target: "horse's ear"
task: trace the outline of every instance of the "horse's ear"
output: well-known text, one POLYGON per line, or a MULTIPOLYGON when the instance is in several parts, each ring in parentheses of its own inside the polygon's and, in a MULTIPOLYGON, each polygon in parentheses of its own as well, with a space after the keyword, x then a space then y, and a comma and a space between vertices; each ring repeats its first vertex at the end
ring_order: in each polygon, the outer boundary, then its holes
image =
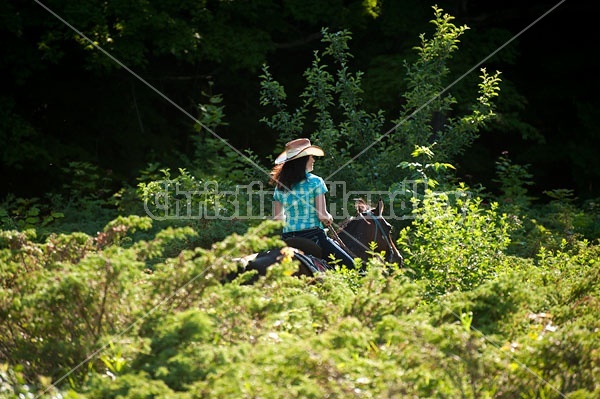
POLYGON ((383 213, 384 208, 384 204, 382 198, 380 197, 378 201, 377 212, 379 214, 377 215, 381 217, 383 213))

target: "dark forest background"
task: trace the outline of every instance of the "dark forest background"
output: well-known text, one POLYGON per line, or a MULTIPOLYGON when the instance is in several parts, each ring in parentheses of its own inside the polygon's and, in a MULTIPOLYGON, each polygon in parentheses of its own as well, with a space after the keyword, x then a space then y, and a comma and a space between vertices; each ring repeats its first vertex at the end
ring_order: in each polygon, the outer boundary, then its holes
POLYGON ((456 18, 454 23, 471 28, 462 38, 451 68, 454 79, 462 78, 451 89, 461 104, 462 87, 477 81, 478 69, 460 78, 479 63, 490 71, 501 70, 502 83, 496 118, 461 159, 452 160, 462 179, 494 189, 494 161, 506 150, 514 163, 527 165, 535 183, 532 193, 543 200, 543 190, 570 188, 580 200, 599 196, 600 161, 597 156, 600 140, 596 123, 598 96, 597 32, 591 3, 571 0, 514 2, 385 0, 379 1, 260 0, 256 1, 81 1, 49 0, 44 2, 7 0, 0 4, 2 90, 0 94, 0 199, 10 193, 25 198, 59 190, 69 177, 63 171, 72 161, 96 164, 111 180, 115 190, 134 180, 150 162, 175 168, 194 155, 193 136, 209 134, 196 131, 193 120, 107 56, 89 44, 52 13, 68 22, 194 117, 202 117, 201 105, 220 97, 226 116, 215 132, 241 151, 248 149, 267 162, 281 147, 278 134, 259 121, 265 111, 259 104, 261 66, 268 63, 271 73, 286 87, 291 103, 304 86, 303 72, 310 64, 315 50, 320 49, 321 28, 348 29, 351 33, 352 68, 365 72, 363 82, 368 109, 395 115, 402 104, 401 93, 406 90, 404 61, 414 58, 419 34, 431 31, 431 9, 434 3, 456 18))

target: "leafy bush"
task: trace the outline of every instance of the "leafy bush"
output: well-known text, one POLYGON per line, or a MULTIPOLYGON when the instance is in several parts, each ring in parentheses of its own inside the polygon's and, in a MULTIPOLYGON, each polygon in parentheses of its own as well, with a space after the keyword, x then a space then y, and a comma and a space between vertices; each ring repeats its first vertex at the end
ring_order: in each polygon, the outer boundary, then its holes
POLYGON ((456 290, 450 285, 445 296, 432 296, 430 282, 373 257, 366 265, 366 274, 341 268, 311 279, 290 277, 298 265, 287 256, 254 284, 247 284, 249 272, 228 278, 239 266, 235 258, 282 244, 271 234, 280 225, 269 220, 241 236, 233 235, 209 248, 185 248, 176 255, 167 255, 174 242, 184 243, 191 230, 166 229, 149 240, 132 240, 132 230, 149 227, 145 218, 114 219, 102 232, 115 235, 111 240, 79 234, 58 236, 37 244, 34 233, 2 232, 1 353, 8 365, 3 366, 2 387, 3 391, 84 398, 135 398, 145 395, 176 398, 203 397, 380 397, 515 397, 525 393, 531 396, 559 397, 558 393, 593 399, 598 379, 597 306, 600 247, 585 242, 559 251, 542 251, 536 261, 498 254, 502 245, 490 241, 493 233, 505 240, 502 218, 475 199, 463 199, 451 205, 434 196, 423 206, 422 219, 416 220, 414 240, 420 240, 434 255, 426 260, 434 264, 445 248, 445 259, 472 259, 494 272, 479 281, 456 261, 454 275, 472 283, 472 288, 456 290), (438 246, 426 243, 423 237, 437 230, 447 238, 438 246), (482 245, 467 240, 468 245, 455 245, 466 235, 477 236, 482 245))
POLYGON ((510 241, 509 235, 512 227, 505 214, 496 213, 497 204, 493 203, 486 208, 479 197, 471 198, 466 187, 462 185, 453 192, 434 192, 428 189, 422 202, 415 198, 414 222, 402 231, 397 243, 405 255, 405 264, 414 274, 415 278, 427 281, 427 295, 435 296, 454 291, 471 290, 487 280, 497 275, 497 267, 510 241))

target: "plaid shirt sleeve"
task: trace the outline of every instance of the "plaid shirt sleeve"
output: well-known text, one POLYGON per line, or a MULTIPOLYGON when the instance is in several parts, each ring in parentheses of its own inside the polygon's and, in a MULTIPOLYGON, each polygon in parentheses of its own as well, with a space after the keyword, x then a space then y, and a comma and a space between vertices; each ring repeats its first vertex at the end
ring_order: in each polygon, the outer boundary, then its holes
POLYGON ((283 232, 288 232, 302 230, 317 227, 323 228, 324 227, 318 218, 316 210, 315 198, 319 195, 327 193, 328 190, 322 178, 313 174, 307 173, 306 179, 296 184, 290 192, 284 192, 275 188, 274 196, 274 200, 281 203, 285 212, 285 224, 283 232))

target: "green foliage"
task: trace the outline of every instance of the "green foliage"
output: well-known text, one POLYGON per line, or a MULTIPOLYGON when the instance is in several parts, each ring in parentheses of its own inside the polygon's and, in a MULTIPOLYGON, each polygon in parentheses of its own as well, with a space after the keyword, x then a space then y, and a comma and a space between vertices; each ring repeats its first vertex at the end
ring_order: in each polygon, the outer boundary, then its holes
POLYGON ((8 195, 0 206, 0 227, 8 230, 12 229, 23 230, 34 228, 44 228, 65 217, 64 213, 52 210, 49 204, 36 197, 32 198, 16 198, 12 195, 8 195))
POLYGON ((325 175, 340 172, 336 179, 355 182, 365 187, 372 178, 376 166, 380 135, 384 121, 382 112, 370 113, 364 109, 361 86, 362 72, 351 73, 349 62, 351 56, 347 42, 351 39, 350 32, 344 30, 332 33, 322 28, 322 41, 326 46, 322 55, 315 50, 313 63, 303 74, 307 84, 305 89, 298 95, 303 103, 292 112, 288 111, 287 96, 282 85, 273 79, 267 66, 263 66, 260 103, 264 106, 271 106, 276 112, 270 117, 264 117, 260 120, 277 132, 281 144, 297 136, 308 136, 307 131, 313 131, 311 135, 314 142, 326 149, 326 157, 319 161, 319 170, 325 175), (330 57, 337 68, 335 74, 329 71, 329 66, 323 63, 322 57, 330 57), (349 163, 352 157, 364 150, 365 154, 362 162, 349 163), (341 170, 339 165, 346 165, 341 170))
POLYGON ((452 108, 457 101, 447 92, 448 62, 458 48, 459 38, 468 28, 452 25, 453 18, 434 6, 435 17, 431 22, 436 27, 432 39, 421 34, 421 46, 415 48, 418 54, 417 60, 407 67, 408 90, 403 94, 404 102, 403 109, 398 119, 389 121, 394 125, 384 133, 385 120, 383 111, 367 112, 363 101, 362 72, 350 73, 349 60, 353 57, 349 52, 350 33, 344 30, 334 33, 322 29, 322 41, 326 46, 321 55, 317 50, 312 64, 304 73, 306 88, 299 96, 303 103, 292 112, 287 110, 287 95, 283 86, 273 79, 267 66, 263 66, 260 103, 265 106, 271 106, 274 112, 270 117, 264 117, 260 120, 277 132, 282 143, 293 137, 310 134, 314 142, 325 149, 326 157, 318 165, 321 174, 351 183, 351 189, 360 190, 368 189, 388 190, 410 176, 410 172, 403 176, 396 167, 401 160, 408 159, 413 149, 425 148, 435 141, 438 149, 434 160, 432 152, 431 167, 447 168, 451 160, 464 152, 477 136, 479 131, 494 115, 494 100, 499 91, 499 73, 490 75, 482 68, 477 98, 472 102, 470 114, 460 116, 453 113, 452 108), (324 62, 325 55, 334 62, 331 66, 324 62), (336 72, 330 72, 330 68, 337 68, 336 72))
MULTIPOLYGON (((502 158, 497 162, 502 198, 515 198, 515 206, 494 202, 486 203, 462 183, 454 191, 446 176, 452 158, 467 147, 485 121, 493 116, 492 98, 497 95, 497 76, 483 74, 479 96, 469 116, 454 116, 452 96, 439 97, 450 57, 466 27, 457 27, 436 7, 433 39, 422 38, 418 61, 409 68, 410 89, 397 132, 382 139, 383 114, 363 111, 360 73, 349 73, 348 32, 323 32, 324 55, 333 59, 339 70, 332 75, 318 53, 304 76, 309 84, 300 97, 304 104, 291 116, 285 109, 285 92, 264 67, 263 105, 273 105, 278 112, 263 121, 289 139, 307 126, 314 127, 314 139, 340 161, 348 161, 375 140, 378 144, 367 151, 369 161, 352 163, 339 172, 355 184, 388 187, 404 179, 423 183, 423 190, 414 194, 414 222, 402 231, 397 243, 405 256, 406 268, 384 263, 372 247, 373 258, 363 263, 364 273, 340 267, 312 278, 292 276, 299 266, 287 250, 265 275, 248 284, 256 272, 241 270, 243 256, 284 245, 277 235, 281 222, 242 223, 226 219, 239 207, 255 206, 222 194, 238 179, 247 179, 240 157, 219 139, 197 139, 197 159, 174 172, 156 162, 141 172, 138 188, 121 191, 111 199, 105 175, 89 163, 74 163, 66 170, 73 178, 66 188, 71 218, 78 214, 102 224, 94 232, 51 230, 56 220, 47 222, 48 231, 35 230, 55 208, 39 208, 37 200, 1 209, 0 254, 0 394, 8 397, 125 398, 311 398, 334 397, 394 398, 448 397, 473 398, 560 397, 597 398, 600 378, 598 305, 600 269, 598 244, 584 239, 584 232, 593 232, 598 213, 593 205, 581 212, 570 190, 547 192, 553 200, 537 220, 525 187, 530 178, 527 169, 502 158), (523 257, 508 254, 512 235, 521 220, 530 221, 544 236, 526 243, 535 256, 523 257), (192 218, 187 209, 211 211, 221 219, 192 218), (102 222, 107 215, 96 208, 112 208, 116 199, 122 214, 102 222), (207 155, 223 156, 223 166, 207 155), (374 171, 381 172, 382 181, 373 182, 374 171), (144 200, 144 209, 134 207, 137 198, 144 200), (405 162, 411 149, 414 162, 405 162), (441 114, 443 129, 435 122, 441 114)), ((224 123, 220 97, 201 107, 202 124, 213 129, 224 123)), ((184 43, 174 43, 173 51, 185 58, 184 43)), ((86 16, 89 9, 80 5, 68 10, 86 16)), ((298 1, 297 15, 310 16, 298 1)), ((322 163, 334 174, 332 157, 322 163)), ((153 22, 165 21, 164 15, 155 15, 153 22)), ((117 31, 144 26, 118 26, 117 31)), ((377 4, 369 2, 369 9, 375 13, 377 4)))
POLYGON ((575 203, 576 199, 573 190, 569 189, 557 189, 543 192, 550 198, 550 201, 545 208, 546 214, 544 220, 546 226, 550 229, 557 232, 560 239, 572 244, 583 238, 582 232, 586 231, 593 223, 597 223, 597 221, 585 214, 584 210, 579 210, 575 203))
MULTIPOLYGON (((395 125, 389 132, 388 146, 383 161, 382 170, 386 167, 386 162, 408 159, 410 151, 415 148, 422 148, 431 143, 436 143, 435 157, 431 157, 430 162, 446 164, 464 152, 477 137, 481 128, 494 117, 494 99, 498 96, 500 79, 498 71, 491 76, 482 68, 478 88, 478 96, 468 107, 463 104, 462 109, 470 109, 470 113, 460 116, 452 111, 457 101, 449 92, 454 83, 449 84, 447 80, 449 72, 448 64, 454 52, 458 50, 459 39, 469 27, 464 26, 458 27, 451 22, 454 18, 448 14, 444 14, 442 9, 434 6, 435 19, 431 21, 437 29, 429 40, 423 33, 421 37, 421 45, 415 48, 419 55, 416 61, 411 65, 406 64, 407 72, 407 90, 403 96, 405 100, 400 115, 391 122, 395 125)), ((393 177, 389 184, 394 182, 393 177)), ((390 168, 397 165, 389 165, 390 168)))
POLYGON ((512 232, 511 239, 510 252, 524 257, 534 257, 542 247, 555 250, 563 247, 563 241, 571 245, 582 239, 593 240, 600 238, 600 222, 599 213, 595 201, 591 200, 584 204, 578 204, 572 189, 557 189, 543 192, 550 199, 542 203, 535 203, 536 198, 529 195, 527 187, 533 185, 533 176, 528 171, 529 165, 521 165, 515 164, 508 158, 507 154, 503 154, 496 163, 497 175, 496 181, 499 185, 499 194, 492 197, 499 203, 499 209, 509 215, 515 226, 519 227, 512 232))
POLYGON ((216 135, 215 130, 227 124, 224 119, 224 112, 221 96, 205 94, 209 102, 198 106, 200 115, 195 126, 196 131, 192 137, 195 148, 194 159, 182 159, 181 164, 188 167, 178 167, 176 172, 157 163, 150 164, 139 173, 137 188, 128 190, 129 195, 134 191, 133 197, 138 201, 139 213, 143 213, 154 219, 157 228, 189 228, 195 230, 195 238, 190 240, 190 246, 210 247, 214 242, 222 240, 232 233, 240 233, 256 222, 256 215, 264 214, 265 203, 253 201, 252 191, 258 189, 254 184, 265 182, 268 172, 259 164, 258 157, 250 151, 240 152, 216 135))
POLYGON ((42 391, 39 387, 50 385, 51 381, 47 378, 40 378, 39 385, 29 383, 23 374, 21 366, 11 367, 8 364, 0 363, 0 397, 8 399, 19 398, 46 398, 50 399, 59 398, 75 398, 79 396, 72 391, 68 392, 62 392, 55 387, 51 387, 42 391))
POLYGON ((98 166, 85 162, 70 162, 67 167, 62 168, 63 178, 67 181, 60 190, 48 194, 43 198, 17 198, 9 194, 0 204, 0 228, 22 230, 36 228, 39 236, 43 237, 54 232, 68 232, 79 231, 94 235, 105 223, 117 216, 116 203, 112 193, 114 183, 109 172, 101 170, 98 166))
POLYGON ((102 171, 98 167, 87 162, 69 162, 68 167, 63 168, 64 175, 68 182, 64 184, 63 188, 65 188, 69 196, 70 201, 84 202, 84 199, 86 203, 93 202, 93 205, 101 205, 112 193, 111 187, 112 181, 106 171, 102 171))
MULTIPOLYGON (((414 174, 407 179, 418 185, 432 189, 436 188, 440 183, 431 175, 443 174, 447 169, 455 169, 454 166, 448 163, 441 163, 439 162, 429 163, 411 162, 403 161, 398 166, 402 168, 411 170, 414 174)), ((422 146, 416 146, 411 156, 415 158, 421 157, 428 161, 434 157, 434 153, 431 149, 435 144, 435 143, 428 147, 422 146)))
POLYGON ((412 270, 416 278, 427 281, 427 296, 441 295, 448 292, 470 290, 496 275, 496 265, 510 242, 511 225, 507 219, 507 214, 497 214, 498 205, 494 202, 487 207, 482 204, 482 199, 478 197, 472 198, 466 187, 462 185, 453 192, 434 192, 428 189, 423 200, 414 199, 413 223, 401 232, 398 243, 404 254, 406 267, 412 270))
POLYGON ((448 171, 456 169, 452 164, 436 162, 428 163, 433 159, 434 154, 431 148, 437 143, 435 143, 430 146, 417 146, 411 155, 416 160, 413 162, 404 161, 396 166, 410 172, 401 182, 393 183, 389 189, 398 195, 395 197, 399 200, 391 206, 401 204, 401 209, 394 209, 395 215, 401 215, 407 213, 405 203, 415 200, 423 200, 427 190, 432 190, 439 186, 441 181, 448 181, 448 171), (420 157, 423 162, 418 162, 420 157))
POLYGON ((34 372, 56 377, 82 361, 101 335, 120 329, 127 320, 126 316, 117 310, 122 300, 129 301, 132 306, 137 295, 135 288, 130 286, 125 293, 123 284, 128 285, 143 268, 143 263, 137 260, 132 251, 113 246, 99 251, 102 245, 81 233, 59 236, 50 236, 45 243, 36 244, 20 233, 3 232, 2 261, 2 306, 3 322, 1 326, 3 339, 2 348, 9 348, 13 358, 18 360, 27 376, 34 372))
POLYGON ((251 180, 262 181, 267 180, 268 172, 261 164, 257 156, 249 149, 240 151, 216 133, 218 129, 228 125, 225 119, 225 115, 222 96, 208 93, 202 93, 208 98, 208 102, 198 106, 199 116, 194 127, 195 132, 192 138, 194 145, 194 151, 192 160, 188 161, 192 174, 198 178, 209 180, 218 180, 222 184, 242 184, 251 180))
MULTIPOLYGON (((1 46, 6 56, 3 71, 11 83, 0 100, 0 157, 13 186, 26 187, 30 176, 40 178, 39 193, 59 187, 57 172, 71 161, 99 163, 103 168, 112 168, 118 179, 134 179, 136 170, 149 162, 160 162, 173 168, 184 166, 196 175, 195 168, 177 163, 182 159, 195 157, 195 146, 188 140, 193 127, 179 112, 195 114, 194 106, 200 111, 199 121, 208 126, 225 117, 223 104, 227 104, 229 129, 219 131, 219 136, 229 138, 236 148, 246 145, 242 137, 258 137, 261 142, 268 139, 256 124, 255 93, 257 86, 257 72, 264 61, 285 48, 293 51, 315 39, 321 26, 364 27, 376 14, 377 2, 326 3, 298 1, 212 2, 183 3, 169 0, 159 4, 117 0, 106 3, 95 1, 75 4, 62 0, 46 6, 40 3, 23 4, 10 0, 0 6, 0 18, 5 39, 1 46), (200 104, 207 92, 210 97, 213 87, 219 87, 225 94, 213 97, 207 104, 200 104), (67 71, 70 77, 66 86, 60 76, 67 71), (24 174, 13 177, 15 170, 24 174)), ((211 161, 213 167, 223 166, 211 161)))
POLYGON ((548 308, 542 291, 536 290, 534 279, 540 272, 531 261, 513 257, 506 257, 496 264, 497 276, 484 281, 472 290, 456 291, 444 297, 438 297, 432 305, 432 312, 437 324, 450 323, 459 319, 465 328, 475 330, 494 340, 494 336, 500 336, 512 339, 528 332, 528 319, 519 319, 525 312, 540 312, 548 308))
MULTIPOLYGON (((177 175, 173 175, 169 168, 165 168, 142 176, 136 190, 136 194, 144 209, 145 214, 152 218, 160 228, 170 227, 186 227, 191 228, 195 231, 197 236, 193 244, 206 247, 234 232, 239 233, 248 228, 255 218, 244 219, 245 216, 259 215, 265 210, 260 208, 265 204, 252 203, 251 187, 247 186, 243 190, 234 185, 228 180, 219 180, 198 178, 186 169, 180 168, 177 175)), ((230 166, 240 171, 238 162, 236 166, 230 166)))
POLYGON ((97 45, 128 66, 134 68, 147 66, 149 54, 167 58, 180 63, 192 63, 202 60, 206 62, 221 62, 233 69, 255 67, 257 63, 272 46, 263 30, 232 25, 231 19, 244 16, 251 19, 259 18, 252 10, 252 6, 233 6, 227 3, 209 6, 205 4, 187 4, 169 1, 158 4, 146 4, 142 2, 115 1, 98 9, 95 3, 74 5, 67 3, 58 5, 55 11, 68 21, 76 21, 92 43, 82 37, 72 34, 66 27, 58 25, 53 32, 47 32, 42 36, 40 46, 44 53, 55 62, 63 56, 61 49, 69 39, 75 41, 79 47, 87 52, 86 56, 87 67, 94 70, 111 69, 118 66, 97 49, 97 45))
MULTIPOLYGON (((265 181, 268 170, 262 167, 257 157, 251 152, 239 153, 221 140, 203 132, 193 136, 196 160, 181 159, 184 166, 177 167, 178 175, 172 176, 171 168, 152 163, 143 171, 136 189, 122 189, 110 197, 110 179, 98 168, 85 162, 70 163, 64 172, 69 176, 70 183, 64 187, 68 194, 53 196, 53 213, 45 218, 46 223, 54 222, 59 215, 65 215, 60 226, 65 231, 72 231, 75 223, 88 225, 82 231, 92 235, 119 212, 150 215, 171 225, 189 225, 201 233, 197 240, 205 246, 239 228, 236 222, 227 227, 222 218, 233 218, 239 209, 254 209, 255 205, 247 195, 223 194, 237 190, 239 182, 265 181), (197 220, 206 214, 217 217, 218 221, 197 220), (224 231, 220 236, 208 236, 213 231, 224 231), (134 191, 144 206, 135 202, 134 191)), ((282 86, 272 78, 267 67, 263 68, 260 104, 275 107, 275 115, 261 119, 279 133, 281 141, 285 141, 305 130, 313 131, 313 140, 326 149, 327 155, 319 164, 319 171, 327 177, 352 184, 347 189, 396 190, 398 182, 413 177, 409 170, 404 176, 395 166, 409 155, 406 151, 406 137, 394 139, 397 135, 404 136, 406 132, 382 133, 385 123, 383 112, 366 112, 361 85, 363 72, 351 72, 350 63, 352 56, 349 51, 350 31, 344 30, 334 33, 322 29, 322 41, 326 47, 321 53, 316 51, 312 65, 303 73, 308 85, 298 96, 302 103, 292 114, 287 111, 286 96, 282 86), (326 56, 334 62, 331 66, 323 63, 326 56)), ((427 65, 432 54, 437 54, 442 61, 450 57, 464 29, 455 27, 448 16, 435 7, 435 33, 432 39, 423 38, 418 61, 409 69, 408 80, 416 82, 430 77, 434 89, 442 84, 438 71, 432 71, 427 65)), ((202 95, 208 98, 207 103, 198 105, 199 116, 196 130, 205 129, 214 134, 214 130, 226 124, 221 96, 201 90, 202 95)), ((482 92, 479 108, 491 108, 491 97, 496 83, 482 84, 482 92)), ((424 168, 448 169, 449 163, 432 159, 424 168)), ((482 117, 467 124, 475 130, 486 117, 482 117)), ((426 148, 430 137, 426 137, 416 148, 426 148)), ((8 227, 13 228, 41 227, 37 224, 8 227)), ((430 129, 428 124, 421 126, 413 125, 416 130, 430 129)), ((405 98, 416 98, 416 93, 407 92, 405 98)), ((87 16, 89 11, 84 6, 80 11, 87 16)), ((446 146, 441 138, 439 146, 446 146)), ((477 111, 489 116, 489 112, 477 111)), ((427 112, 441 112, 433 109, 427 112)))
POLYGON ((493 206, 486 210, 478 198, 458 197, 453 203, 429 192, 420 206, 419 217, 404 237, 412 238, 405 257, 411 269, 399 269, 374 257, 367 263, 364 275, 341 267, 314 278, 290 277, 298 265, 287 255, 252 285, 246 283, 250 273, 228 277, 239 268, 238 257, 283 244, 272 234, 281 224, 269 220, 239 236, 234 234, 206 249, 196 248, 170 253, 193 233, 190 229, 166 228, 149 240, 133 240, 133 229, 149 228, 149 219, 134 217, 116 219, 103 228, 103 233, 113 232, 115 239, 102 241, 84 234, 57 235, 37 244, 35 232, 4 231, 0 237, 0 315, 0 353, 10 362, 2 367, 0 386, 4 391, 81 398, 136 398, 151 395, 169 398, 210 397, 380 397, 516 397, 520 395, 557 397, 556 392, 592 399, 598 382, 597 306, 600 247, 584 242, 556 251, 543 250, 536 261, 501 255, 507 239, 506 223, 493 206), (445 260, 448 273, 425 268, 445 260), (415 269, 428 278, 418 278, 415 269))
POLYGON ((411 214, 412 210, 407 204, 417 204, 424 199, 427 192, 436 189, 443 191, 448 189, 452 196, 454 184, 450 183, 451 179, 451 171, 456 169, 451 163, 436 162, 432 162, 435 154, 431 149, 438 143, 434 143, 429 146, 417 146, 411 155, 416 160, 412 162, 404 161, 395 166, 404 170, 408 173, 401 181, 394 183, 390 186, 390 190, 396 194, 395 201, 391 204, 395 215, 401 216, 406 219, 412 218, 411 214))
POLYGON ((533 185, 533 176, 528 170, 530 165, 524 165, 514 164, 509 158, 507 153, 503 153, 496 162, 496 170, 497 178, 493 180, 498 183, 500 194, 498 197, 498 201, 503 208, 512 213, 518 214, 529 209, 534 198, 529 195, 527 187, 533 185))
POLYGON ((597 394, 597 350, 592 348, 597 337, 598 319, 591 315, 598 312, 598 304, 593 300, 598 294, 598 280, 600 268, 598 246, 592 246, 582 241, 577 247, 567 251, 541 251, 538 262, 537 271, 528 272, 526 276, 528 289, 537 295, 528 295, 523 304, 521 324, 526 330, 511 340, 510 348, 515 366, 515 373, 511 376, 506 376, 505 393, 506 397, 514 396, 519 392, 538 392, 549 397, 559 397, 558 393, 572 392, 573 397, 592 398, 597 394), (571 380, 574 374, 578 374, 578 382, 571 380))

